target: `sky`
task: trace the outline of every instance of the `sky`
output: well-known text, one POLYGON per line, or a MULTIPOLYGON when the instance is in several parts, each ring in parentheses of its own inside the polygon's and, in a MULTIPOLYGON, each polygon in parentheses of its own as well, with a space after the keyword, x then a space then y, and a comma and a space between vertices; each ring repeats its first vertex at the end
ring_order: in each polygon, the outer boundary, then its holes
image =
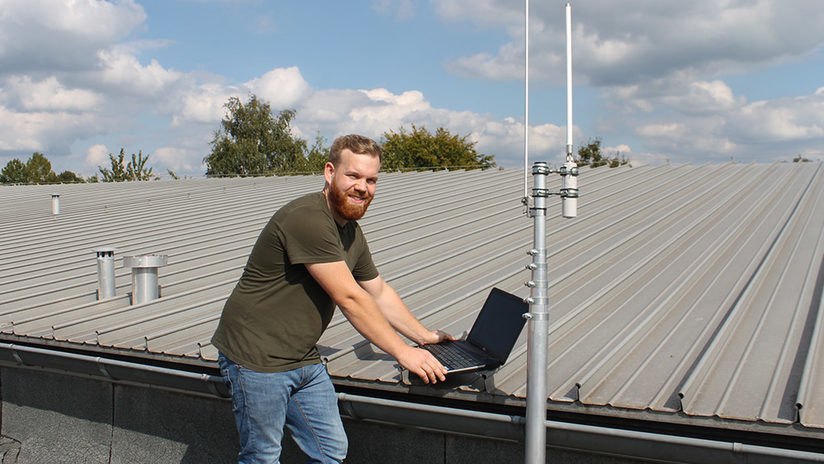
MULTIPOLYGON (((271 104, 273 110, 294 109, 293 134, 310 142, 320 135, 329 143, 340 134, 359 133, 380 140, 384 133, 418 126, 433 131, 440 127, 473 141, 478 152, 494 156, 499 167, 524 167, 525 2, 521 0, 365 0, 361 1, 173 0, 0 0, 0 166, 15 158, 25 161, 34 151, 46 154, 56 172, 68 170, 87 176, 108 165, 108 153, 145 153, 156 174, 202 177, 206 171, 203 162, 232 95, 245 101, 253 94, 271 104)), ((824 27, 824 11, 820 0, 693 0, 572 0, 573 72, 573 146, 577 148, 599 138, 606 155, 620 155, 634 164, 756 162, 790 161, 799 154, 811 160, 824 160, 824 27)), ((546 0, 529 2, 529 161, 562 162, 566 148, 565 0, 546 0)))

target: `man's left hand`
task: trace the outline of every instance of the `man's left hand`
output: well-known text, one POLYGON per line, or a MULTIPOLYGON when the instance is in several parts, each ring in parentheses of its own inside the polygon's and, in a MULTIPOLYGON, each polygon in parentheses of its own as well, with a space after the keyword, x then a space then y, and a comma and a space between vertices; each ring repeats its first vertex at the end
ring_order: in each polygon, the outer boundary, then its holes
POLYGON ((428 331, 423 340, 423 344, 434 344, 450 340, 455 340, 453 336, 443 331, 439 330, 432 331, 428 331))

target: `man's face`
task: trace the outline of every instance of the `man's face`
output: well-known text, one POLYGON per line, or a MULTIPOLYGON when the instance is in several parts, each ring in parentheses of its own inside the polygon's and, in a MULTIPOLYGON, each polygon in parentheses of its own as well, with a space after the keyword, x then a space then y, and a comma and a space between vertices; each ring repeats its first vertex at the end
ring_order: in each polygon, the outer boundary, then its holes
POLYGON ((327 196, 328 201, 336 220, 340 223, 360 219, 365 213, 374 196, 380 163, 378 157, 354 153, 346 149, 341 152, 341 157, 337 167, 330 163, 326 164, 324 173, 326 181, 329 185, 327 196))

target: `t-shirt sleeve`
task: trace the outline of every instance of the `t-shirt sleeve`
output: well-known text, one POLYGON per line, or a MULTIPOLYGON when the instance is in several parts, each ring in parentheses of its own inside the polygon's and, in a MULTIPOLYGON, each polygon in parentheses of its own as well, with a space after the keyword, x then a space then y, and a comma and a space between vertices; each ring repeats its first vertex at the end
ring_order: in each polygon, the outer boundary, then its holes
POLYGON ((298 209, 291 212, 288 218, 281 224, 279 233, 286 253, 290 262, 295 263, 318 263, 342 261, 345 259, 343 249, 335 225, 321 212, 308 209, 298 209))

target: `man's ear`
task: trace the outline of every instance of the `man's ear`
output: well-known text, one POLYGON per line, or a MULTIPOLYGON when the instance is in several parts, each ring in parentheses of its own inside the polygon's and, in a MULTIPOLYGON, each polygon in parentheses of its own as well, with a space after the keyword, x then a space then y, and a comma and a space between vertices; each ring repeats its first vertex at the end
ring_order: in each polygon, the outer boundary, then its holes
POLYGON ((335 168, 335 167, 331 162, 327 162, 324 167, 324 174, 325 180, 327 184, 331 185, 332 178, 334 174, 335 168))

